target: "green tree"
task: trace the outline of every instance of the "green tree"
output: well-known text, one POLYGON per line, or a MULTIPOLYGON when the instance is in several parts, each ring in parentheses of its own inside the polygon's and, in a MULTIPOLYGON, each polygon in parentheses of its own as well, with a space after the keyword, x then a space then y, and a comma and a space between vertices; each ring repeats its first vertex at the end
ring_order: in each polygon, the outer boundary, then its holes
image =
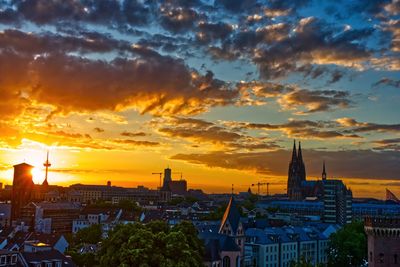
POLYGON ((95 224, 85 228, 84 228, 78 231, 75 235, 73 239, 74 239, 74 244, 76 245, 85 243, 96 244, 101 241, 102 237, 102 228, 100 224, 95 224))
POLYGON ((110 266, 167 267, 171 267, 176 266, 180 267, 191 266, 195 267, 202 266, 203 247, 202 242, 198 239, 195 227, 190 223, 186 222, 179 224, 170 229, 165 222, 156 221, 145 225, 137 223, 117 226, 114 230, 109 233, 109 237, 103 242, 99 255, 100 262, 100 266, 110 266))
POLYGON ((366 235, 364 231, 364 226, 362 221, 357 221, 346 225, 335 233, 330 236, 330 246, 328 252, 328 266, 362 266, 367 259, 367 239, 366 235))
POLYGON ((72 249, 67 252, 68 255, 71 256, 72 259, 75 264, 82 267, 87 267, 98 266, 99 262, 98 262, 96 254, 92 253, 86 253, 82 254, 77 251, 76 249, 72 249))
POLYGON ((324 265, 320 263, 316 265, 313 265, 312 262, 311 262, 307 260, 303 257, 302 256, 298 262, 292 261, 290 263, 290 267, 320 267, 324 266, 324 265))
POLYGON ((215 210, 209 214, 205 215, 202 219, 203 220, 221 220, 227 207, 227 205, 221 205, 215 210))

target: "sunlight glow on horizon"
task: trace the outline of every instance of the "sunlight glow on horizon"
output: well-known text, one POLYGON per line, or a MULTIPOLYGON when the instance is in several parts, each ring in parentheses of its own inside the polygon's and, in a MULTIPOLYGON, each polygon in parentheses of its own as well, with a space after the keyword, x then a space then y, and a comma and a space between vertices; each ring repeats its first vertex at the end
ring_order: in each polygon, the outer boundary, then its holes
MULTIPOLYGON (((119 159, 112 157, 108 158, 101 152, 93 152, 73 149, 69 150, 65 148, 61 149, 55 145, 50 147, 38 142, 23 138, 21 145, 16 149, 4 151, 0 151, 0 161, 9 164, 0 171, 0 181, 6 184, 12 184, 13 172, 12 165, 25 162, 34 166, 32 171, 34 184, 41 184, 45 176, 45 169, 43 165, 46 159, 47 149, 50 149, 49 160, 52 165, 49 169, 48 184, 67 186, 77 183, 90 184, 105 184, 110 180, 115 186, 134 187, 141 185, 154 189, 158 186, 159 178, 151 175, 152 171, 162 171, 162 165, 149 162, 143 165, 143 157, 131 159, 122 155, 119 159), (98 168, 107 162, 112 166, 116 162, 116 167, 111 169, 103 168, 98 168)), ((172 162, 171 168, 184 173, 183 178, 188 181, 188 187, 194 189, 201 189, 208 193, 222 193, 230 192, 232 183, 234 183, 235 193, 244 192, 250 187, 252 191, 257 192, 257 187, 251 187, 253 183, 269 181, 270 185, 269 190, 271 194, 286 194, 287 177, 272 175, 268 177, 258 174, 254 171, 238 170, 231 170, 220 168, 211 168, 200 165, 176 162, 172 162)), ((342 178, 347 185, 352 189, 355 197, 369 197, 384 198, 384 188, 387 187, 398 193, 396 184, 397 180, 375 180, 371 179, 363 180, 355 178, 342 178)), ((261 194, 266 194, 266 187, 261 187, 261 194)), ((310 176, 307 180, 314 180, 320 178, 310 176)), ((180 179, 176 175, 172 179, 180 179)))

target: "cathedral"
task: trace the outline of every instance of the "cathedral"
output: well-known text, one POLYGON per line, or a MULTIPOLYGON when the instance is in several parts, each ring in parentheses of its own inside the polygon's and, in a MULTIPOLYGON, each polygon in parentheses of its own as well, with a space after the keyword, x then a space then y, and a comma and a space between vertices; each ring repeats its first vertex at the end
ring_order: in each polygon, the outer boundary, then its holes
MULTIPOLYGON (((308 197, 321 197, 323 190, 323 185, 321 181, 306 181, 306 171, 305 166, 302 155, 301 144, 299 141, 298 150, 296 148, 296 143, 294 140, 291 162, 290 160, 288 172, 287 193, 289 200, 302 200, 308 197)), ((324 179, 326 178, 325 165, 324 163, 322 177, 324 179)))

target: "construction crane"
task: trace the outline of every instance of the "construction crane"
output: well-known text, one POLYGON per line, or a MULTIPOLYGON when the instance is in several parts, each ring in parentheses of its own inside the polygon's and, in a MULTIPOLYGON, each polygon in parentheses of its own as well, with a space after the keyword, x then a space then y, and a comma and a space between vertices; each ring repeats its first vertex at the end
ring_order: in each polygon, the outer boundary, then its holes
POLYGON ((174 172, 171 174, 180 174, 180 180, 184 179, 183 178, 183 173, 181 172, 174 172))
POLYGON ((159 187, 161 190, 162 182, 162 174, 164 173, 160 172, 153 172, 152 175, 159 175, 159 187))
POLYGON ((260 187, 266 185, 267 187, 267 196, 269 196, 269 182, 259 182, 255 184, 251 184, 251 186, 257 186, 258 192, 257 190, 257 195, 260 195, 260 187))

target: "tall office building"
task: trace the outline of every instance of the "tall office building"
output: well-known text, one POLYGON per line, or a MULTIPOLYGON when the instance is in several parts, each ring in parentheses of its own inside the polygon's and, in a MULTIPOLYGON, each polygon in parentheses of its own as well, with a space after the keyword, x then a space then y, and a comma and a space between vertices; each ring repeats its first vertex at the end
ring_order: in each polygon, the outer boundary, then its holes
POLYGON ((323 194, 324 210, 324 220, 326 223, 337 224, 343 225, 352 221, 352 191, 346 187, 342 181, 340 180, 326 179, 328 180, 323 180, 324 196, 323 194))
POLYGON ((32 175, 31 171, 34 167, 26 163, 22 163, 13 166, 14 168, 14 172, 12 192, 11 199, 11 221, 18 219, 20 219, 21 213, 21 209, 31 201, 34 184, 32 180, 32 175))

